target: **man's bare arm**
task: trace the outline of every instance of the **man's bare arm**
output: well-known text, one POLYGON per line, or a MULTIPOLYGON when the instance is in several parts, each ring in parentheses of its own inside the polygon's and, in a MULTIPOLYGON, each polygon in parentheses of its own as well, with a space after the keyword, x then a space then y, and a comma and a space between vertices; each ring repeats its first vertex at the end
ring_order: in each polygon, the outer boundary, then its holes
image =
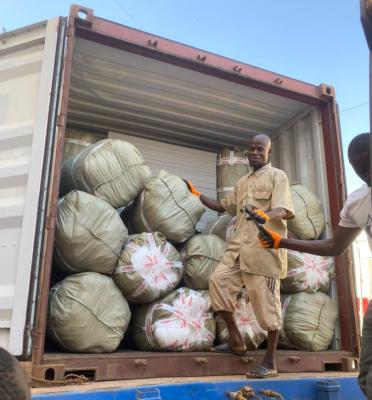
POLYGON ((288 213, 286 209, 282 208, 276 208, 266 212, 266 214, 270 219, 272 221, 278 221, 283 219, 287 219, 288 215, 288 213))
POLYGON ((224 209, 219 201, 212 199, 206 196, 201 194, 199 198, 203 205, 204 205, 208 208, 221 213, 225 212, 225 209, 224 209))
POLYGON ((343 254, 362 230, 359 228, 349 228, 338 226, 334 233, 333 239, 317 240, 302 240, 281 238, 279 247, 322 256, 337 256, 343 254))

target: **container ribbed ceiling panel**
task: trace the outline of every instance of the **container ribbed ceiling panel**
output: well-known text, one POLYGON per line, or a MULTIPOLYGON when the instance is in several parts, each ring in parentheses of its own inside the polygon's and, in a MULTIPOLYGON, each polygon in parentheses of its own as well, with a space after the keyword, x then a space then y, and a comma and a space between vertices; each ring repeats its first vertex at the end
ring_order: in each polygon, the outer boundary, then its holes
POLYGON ((214 151, 226 145, 244 146, 250 136, 259 133, 272 134, 304 108, 305 104, 194 71, 78 38, 74 51, 68 118, 69 124, 89 129, 121 132, 127 134, 180 145, 214 151))

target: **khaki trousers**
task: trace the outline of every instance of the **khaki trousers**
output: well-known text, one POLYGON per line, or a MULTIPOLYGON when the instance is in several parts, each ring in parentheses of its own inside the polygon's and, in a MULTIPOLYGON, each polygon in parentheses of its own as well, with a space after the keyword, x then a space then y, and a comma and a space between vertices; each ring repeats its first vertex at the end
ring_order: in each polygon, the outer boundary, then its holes
POLYGON ((245 286, 250 301, 256 317, 257 321, 261 328, 267 331, 273 331, 280 330, 282 326, 280 295, 280 279, 273 277, 267 277, 260 275, 252 274, 245 272, 240 269, 239 263, 235 263, 232 267, 219 263, 212 274, 209 281, 209 291, 213 308, 215 312, 223 311, 234 312, 234 308, 237 301, 237 296, 242 286, 245 286))

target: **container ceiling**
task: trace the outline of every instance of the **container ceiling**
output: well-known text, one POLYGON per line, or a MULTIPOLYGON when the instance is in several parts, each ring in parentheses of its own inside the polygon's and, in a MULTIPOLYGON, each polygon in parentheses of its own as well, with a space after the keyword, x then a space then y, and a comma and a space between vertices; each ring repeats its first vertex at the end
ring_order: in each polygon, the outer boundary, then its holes
POLYGON ((122 132, 126 134, 207 150, 215 151, 224 146, 245 146, 248 138, 258 133, 273 134, 301 111, 306 108, 306 104, 261 91, 208 75, 128 52, 106 46, 77 37, 74 52, 68 115, 68 124, 86 129, 122 132))

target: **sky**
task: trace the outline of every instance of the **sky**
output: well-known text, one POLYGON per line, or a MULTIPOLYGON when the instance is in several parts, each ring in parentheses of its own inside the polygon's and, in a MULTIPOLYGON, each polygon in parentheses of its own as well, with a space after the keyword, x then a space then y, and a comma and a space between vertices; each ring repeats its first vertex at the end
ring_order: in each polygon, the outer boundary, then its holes
MULTIPOLYGON (((345 152, 352 137, 359 133, 369 131, 369 104, 368 79, 369 73, 368 50, 360 22, 358 0, 314 0, 310 1, 288 0, 236 0, 234 2, 219 0, 82 0, 80 4, 93 9, 96 16, 110 20, 231 58, 284 75, 317 85, 323 82, 334 86, 340 111, 342 138, 345 152)), ((42 1, 32 0, 0 0, 0 29, 11 30, 56 16, 67 16, 71 2, 66 0, 42 1)), ((348 188, 349 192, 360 186, 361 182, 345 160, 348 188)))

